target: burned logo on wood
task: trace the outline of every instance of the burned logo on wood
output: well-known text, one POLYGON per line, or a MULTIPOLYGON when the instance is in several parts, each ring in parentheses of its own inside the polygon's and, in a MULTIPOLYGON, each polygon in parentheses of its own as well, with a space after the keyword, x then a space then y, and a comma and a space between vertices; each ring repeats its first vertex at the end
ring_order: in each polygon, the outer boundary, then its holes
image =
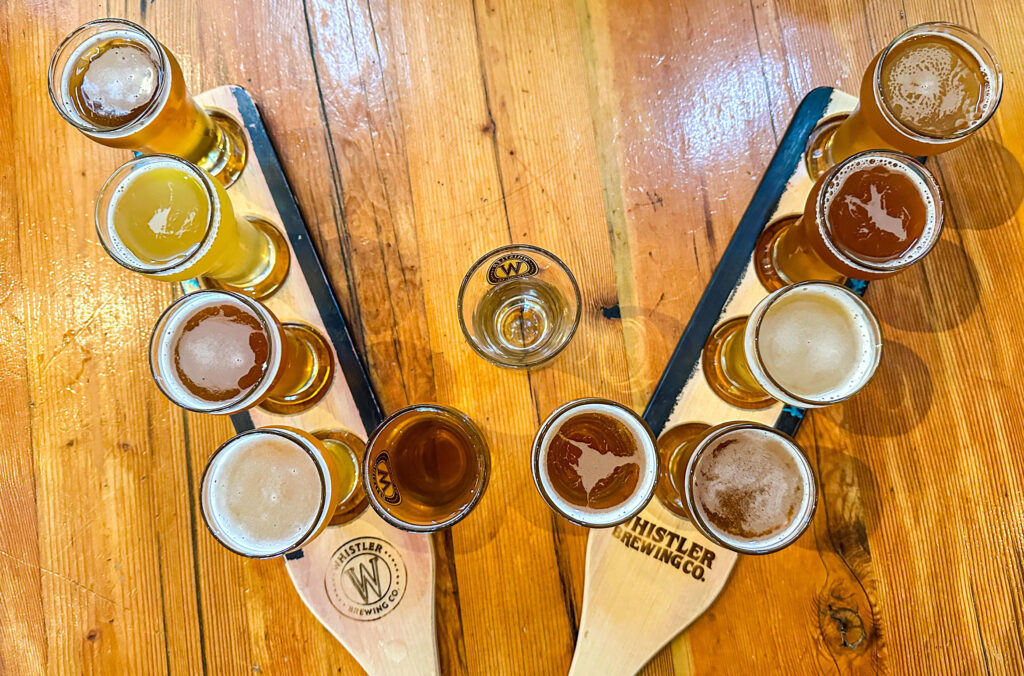
POLYGON ((326 592, 333 606, 346 617, 360 621, 371 621, 379 619, 391 612, 401 602, 408 584, 405 565, 398 550, 388 542, 380 538, 367 536, 352 539, 341 546, 332 556, 329 562, 325 579, 326 592))
POLYGON ((677 532, 654 521, 635 516, 626 523, 614 527, 612 537, 618 540, 625 546, 662 563, 673 567, 701 582, 705 581, 706 572, 712 568, 716 554, 711 548, 693 541, 677 532))

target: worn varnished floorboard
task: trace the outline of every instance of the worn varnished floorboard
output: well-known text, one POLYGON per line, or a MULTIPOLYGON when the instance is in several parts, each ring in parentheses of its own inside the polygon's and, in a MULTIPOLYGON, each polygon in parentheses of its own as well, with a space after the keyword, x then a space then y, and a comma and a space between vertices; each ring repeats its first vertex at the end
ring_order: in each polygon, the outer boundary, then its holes
POLYGON ((781 672, 1020 673, 1024 668, 1024 492, 1021 320, 1024 78, 1024 7, 1016 0, 753 0, 513 2, 348 0, 75 2, 0 0, 0 218, 0 673, 358 673, 358 666, 302 606, 279 562, 247 562, 231 556, 206 535, 197 512, 196 487, 206 456, 231 433, 229 421, 179 412, 151 384, 144 355, 150 328, 173 291, 118 269, 100 250, 90 221, 99 185, 125 155, 90 143, 62 122, 45 97, 45 66, 60 37, 85 20, 110 14, 142 21, 178 56, 193 91, 231 82, 247 87, 259 103, 386 410, 431 399, 459 407, 483 424, 495 469, 487 495, 471 518, 437 539, 439 653, 444 673, 561 673, 569 664, 580 610, 585 533, 552 517, 532 487, 527 458, 537 424, 564 399, 595 394, 642 407, 801 96, 817 84, 854 90, 871 55, 904 26, 941 17, 982 31, 1001 57, 1008 84, 1000 112, 978 137, 933 163, 947 192, 947 231, 925 264, 868 292, 888 340, 878 378, 855 400, 812 415, 800 434, 822 480, 822 505, 813 527, 797 545, 778 555, 741 560, 717 604, 645 669, 652 674, 781 672), (454 312, 462 272, 484 250, 513 240, 539 244, 560 254, 579 276, 584 295, 583 326, 569 350, 550 367, 528 374, 493 369, 464 346, 454 312))

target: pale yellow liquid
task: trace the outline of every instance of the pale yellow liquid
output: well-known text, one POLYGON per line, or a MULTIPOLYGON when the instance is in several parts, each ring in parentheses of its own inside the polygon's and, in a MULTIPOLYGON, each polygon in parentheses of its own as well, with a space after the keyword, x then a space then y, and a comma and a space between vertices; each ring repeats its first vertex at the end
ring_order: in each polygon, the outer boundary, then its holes
POLYGON ((237 286, 244 286, 266 273, 272 253, 269 240, 245 219, 236 219, 225 189, 217 182, 213 182, 213 203, 205 185, 176 161, 168 159, 166 163, 158 162, 141 165, 130 173, 118 187, 110 205, 109 221, 118 244, 131 254, 126 258, 138 267, 153 267, 154 271, 143 273, 171 282, 202 276, 210 277, 237 286))

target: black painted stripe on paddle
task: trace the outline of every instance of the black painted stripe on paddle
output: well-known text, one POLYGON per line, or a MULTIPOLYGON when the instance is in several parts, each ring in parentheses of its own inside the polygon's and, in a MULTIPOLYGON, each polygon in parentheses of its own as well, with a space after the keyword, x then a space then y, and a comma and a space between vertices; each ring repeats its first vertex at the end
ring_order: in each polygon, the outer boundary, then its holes
MULTIPOLYGON (((656 435, 662 432, 687 381, 696 368, 704 345, 749 263, 758 236, 776 209, 789 179, 802 159, 808 136, 823 115, 828 105, 833 89, 821 86, 809 92, 800 103, 784 136, 756 191, 678 343, 643 415, 656 435)), ((776 423, 776 427, 794 435, 804 414, 802 409, 786 406, 776 423)))
MULTIPOLYGON (((239 112, 252 140, 252 151, 257 158, 292 248, 338 358, 339 366, 351 392, 365 430, 368 434, 383 421, 383 413, 364 365, 358 354, 346 321, 331 287, 328 282, 319 257, 272 143, 268 135, 255 102, 242 87, 231 87, 239 112)), ((254 427, 248 412, 232 416, 232 421, 239 432, 254 427)))

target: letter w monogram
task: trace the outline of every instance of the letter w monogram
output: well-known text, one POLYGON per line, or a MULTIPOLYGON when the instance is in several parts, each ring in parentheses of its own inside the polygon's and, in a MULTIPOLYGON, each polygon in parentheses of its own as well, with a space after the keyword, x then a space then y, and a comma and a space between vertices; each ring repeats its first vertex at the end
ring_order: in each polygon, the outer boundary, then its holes
POLYGON ((369 592, 372 590, 376 596, 371 597, 375 600, 380 599, 382 595, 380 582, 379 569, 380 557, 375 556, 371 559, 369 567, 360 562, 358 566, 358 573, 351 568, 345 571, 362 599, 364 604, 369 605, 372 601, 369 592))
POLYGON ((508 277, 519 274, 524 264, 522 261, 510 261, 498 267, 506 277, 508 277))

